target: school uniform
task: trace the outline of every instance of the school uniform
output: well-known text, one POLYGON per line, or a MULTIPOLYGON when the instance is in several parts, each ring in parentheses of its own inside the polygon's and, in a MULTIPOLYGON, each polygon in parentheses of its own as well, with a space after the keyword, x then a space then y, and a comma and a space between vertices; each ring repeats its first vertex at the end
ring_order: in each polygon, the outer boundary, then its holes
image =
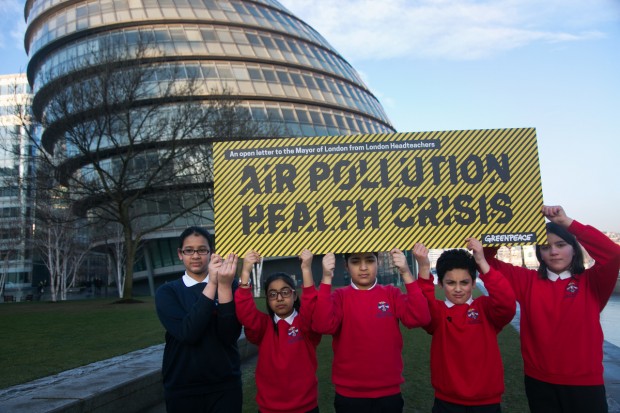
POLYGON ((256 308, 255 301, 249 288, 239 288, 235 294, 237 317, 244 326, 246 338, 258 346, 258 359, 255 373, 257 392, 256 399, 260 413, 306 413, 318 407, 318 384, 316 374, 317 367, 316 348, 320 342, 321 336, 311 330, 311 318, 317 296, 316 288, 314 286, 303 288, 299 313, 296 311, 284 320, 275 315, 273 319, 256 308))
POLYGON ((383 286, 376 283, 373 287, 367 290, 360 290, 353 285, 331 291, 331 285, 320 284, 317 303, 313 318, 313 329, 320 333, 333 335, 332 347, 334 354, 332 369, 332 380, 337 394, 336 401, 340 398, 359 399, 371 399, 400 397, 400 386, 404 381, 402 351, 403 343, 399 321, 409 328, 423 326, 429 322, 430 316, 427 303, 417 283, 406 284, 407 294, 403 294, 399 289, 393 286, 383 286))
POLYGON ((497 248, 485 248, 485 255, 490 265, 503 273, 510 283, 520 304, 520 325, 521 347, 529 401, 532 411, 586 411, 590 413, 608 411, 604 394, 603 363, 603 334, 600 322, 600 315, 616 285, 620 263, 620 247, 596 229, 573 220, 568 229, 595 261, 594 265, 580 274, 554 274, 549 271, 549 278, 541 278, 536 271, 510 265, 494 258, 497 248), (542 399, 536 394, 547 388, 565 407, 537 407, 537 400, 542 399), (590 407, 575 408, 585 396, 590 407), (571 393, 579 396, 573 400, 568 399, 571 393))
MULTIPOLYGON (((241 326, 236 317, 234 302, 219 304, 216 297, 212 300, 202 294, 207 282, 198 283, 186 274, 181 278, 158 287, 155 298, 157 314, 166 331, 162 369, 165 398, 169 411, 217 411, 240 412, 242 391, 239 351, 237 345, 241 330, 241 326)), ((233 282, 233 292, 238 282, 233 282)))
POLYGON ((446 408, 451 404, 466 406, 480 406, 499 405, 504 389, 504 381, 503 366, 497 336, 504 326, 512 320, 516 311, 515 296, 507 280, 498 271, 490 269, 488 273, 479 275, 490 295, 471 298, 464 304, 455 304, 448 300, 440 301, 435 298, 435 288, 432 275, 430 280, 418 279, 420 286, 429 303, 431 315, 431 322, 423 328, 432 335, 431 350, 431 379, 436 399, 443 401, 444 409, 439 411, 451 411, 446 408))

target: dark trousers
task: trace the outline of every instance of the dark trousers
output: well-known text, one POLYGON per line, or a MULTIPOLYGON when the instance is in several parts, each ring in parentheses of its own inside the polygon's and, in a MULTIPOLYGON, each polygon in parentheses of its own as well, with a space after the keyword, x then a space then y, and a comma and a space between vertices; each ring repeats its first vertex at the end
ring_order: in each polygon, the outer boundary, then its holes
POLYGON ((501 407, 499 403, 495 404, 491 404, 474 406, 469 406, 451 403, 435 398, 434 403, 432 410, 432 413, 501 413, 501 407))
POLYGON ((608 413, 608 408, 605 389, 604 385, 586 386, 563 385, 553 384, 537 380, 526 375, 524 380, 526 393, 531 413, 608 413))
POLYGON ((166 398, 166 409, 167 413, 241 413, 242 409, 242 387, 236 388, 214 393, 186 396, 179 398, 166 398))
POLYGON ((336 393, 334 403, 336 413, 403 413, 404 403, 401 393, 384 397, 374 398, 352 398, 343 396, 336 393))

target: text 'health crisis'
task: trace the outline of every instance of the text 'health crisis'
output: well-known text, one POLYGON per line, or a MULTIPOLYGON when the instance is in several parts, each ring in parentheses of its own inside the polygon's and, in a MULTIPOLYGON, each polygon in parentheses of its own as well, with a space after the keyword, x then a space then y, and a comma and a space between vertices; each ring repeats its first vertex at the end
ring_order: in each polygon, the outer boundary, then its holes
POLYGON ((253 165, 247 165, 242 168, 239 196, 243 199, 240 212, 244 235, 255 234, 360 229, 376 229, 382 226, 381 219, 386 219, 397 228, 409 228, 415 226, 487 223, 491 222, 506 223, 512 218, 511 201, 510 195, 496 190, 476 191, 477 195, 466 194, 468 187, 488 184, 505 183, 510 180, 511 174, 508 155, 487 155, 483 156, 469 155, 462 160, 454 156, 414 157, 403 157, 396 159, 381 158, 373 162, 364 159, 354 160, 341 159, 332 163, 317 161, 303 167, 301 172, 294 163, 263 164, 258 168, 253 165), (252 198, 268 194, 290 194, 296 193, 300 196, 287 196, 287 202, 268 203, 252 202, 252 198), (396 195, 392 194, 389 201, 382 197, 380 203, 376 196, 369 200, 366 195, 373 190, 384 191, 398 188, 396 195), (355 193, 355 199, 348 197, 337 197, 344 192, 355 193), (425 183, 424 191, 415 191, 425 183))

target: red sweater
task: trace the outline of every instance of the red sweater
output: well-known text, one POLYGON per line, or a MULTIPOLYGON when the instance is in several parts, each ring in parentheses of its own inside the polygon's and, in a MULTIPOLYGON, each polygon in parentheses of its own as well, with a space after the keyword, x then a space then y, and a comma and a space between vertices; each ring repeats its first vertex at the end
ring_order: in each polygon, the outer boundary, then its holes
POLYGON ((500 272, 491 269, 488 273, 480 276, 490 295, 477 297, 471 305, 465 304, 455 305, 449 308, 446 303, 435 298, 435 287, 432 280, 419 279, 420 285, 429 303, 431 314, 431 323, 423 328, 432 335, 431 352, 431 379, 436 398, 452 403, 471 406, 500 403, 504 388, 503 366, 497 339, 497 335, 505 325, 511 321, 516 311, 515 296, 508 282, 500 272))
POLYGON ((316 372, 317 368, 316 349, 321 339, 320 335, 310 331, 312 312, 316 303, 317 292, 314 287, 303 288, 302 300, 299 313, 294 319, 292 325, 283 320, 278 321, 275 332, 273 318, 257 309, 250 289, 238 288, 235 294, 235 302, 237 317, 244 327, 246 338, 252 343, 258 345, 258 359, 255 375, 257 391, 256 400, 261 413, 274 413, 279 412, 302 413, 314 409, 318 404, 317 400, 318 394, 316 372))
POLYGON ((408 328, 423 326, 430 321, 428 305, 416 282, 406 285, 407 294, 403 294, 400 289, 393 286, 383 286, 378 284, 370 290, 357 290, 350 286, 338 289, 330 294, 331 285, 321 284, 312 323, 313 329, 319 333, 334 335, 332 344, 334 355, 332 369, 332 381, 338 394, 346 397, 363 398, 375 398, 398 394, 400 390, 400 384, 405 381, 402 375, 403 365, 402 352, 403 342, 399 324, 399 320, 408 328))
POLYGON ((568 229, 596 262, 594 266, 566 280, 551 281, 539 277, 537 271, 513 266, 495 259, 496 248, 485 248, 485 254, 490 265, 500 270, 508 279, 520 304, 521 343, 525 374, 535 379, 553 384, 572 385, 603 385, 603 334, 600 323, 600 314, 612 293, 617 280, 620 266, 620 247, 603 234, 592 227, 574 221, 568 229))

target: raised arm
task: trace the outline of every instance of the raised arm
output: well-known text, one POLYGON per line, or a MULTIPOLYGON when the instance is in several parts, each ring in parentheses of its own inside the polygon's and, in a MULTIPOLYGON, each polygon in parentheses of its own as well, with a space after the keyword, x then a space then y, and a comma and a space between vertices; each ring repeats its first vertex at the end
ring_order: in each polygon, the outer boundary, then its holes
POLYGON ((412 251, 418 265, 419 271, 418 284, 421 288, 422 292, 428 303, 431 319, 430 323, 423 327, 429 334, 433 334, 439 324, 440 316, 438 305, 444 305, 435 298, 435 286, 430 274, 430 261, 428 256, 429 252, 427 248, 421 243, 416 243, 412 251))
POLYGON ((424 297, 420 288, 413 278, 403 252, 397 248, 390 251, 394 262, 405 284, 407 291, 406 295, 398 291, 397 301, 398 305, 396 310, 397 316, 406 327, 411 328, 423 326, 428 324, 430 320, 429 306, 426 298, 424 297))
POLYGON ((307 249, 305 249, 300 253, 299 258, 301 262, 301 267, 303 283, 303 287, 314 287, 314 282, 312 272, 312 265, 313 255, 311 251, 307 249))
POLYGON ((401 250, 397 249, 392 249, 390 252, 394 264, 398 270, 401 277, 406 285, 412 283, 415 281, 412 275, 404 254, 401 250))
POLYGON ((250 275, 253 265, 260 261, 260 254, 254 251, 250 251, 245 254, 240 278, 239 287, 234 294, 236 315, 239 321, 244 327, 245 334, 248 340, 255 344, 260 344, 266 328, 268 328, 270 321, 268 315, 258 310, 255 303, 250 285, 250 275))
POLYGON ((591 289, 598 299, 601 311, 604 308, 616 285, 617 281, 618 273, 620 269, 620 246, 612 241, 603 233, 591 226, 584 225, 577 221, 567 217, 562 207, 558 206, 551 207, 543 207, 543 214, 551 221, 564 227, 575 236, 581 245, 595 261, 594 266, 586 271, 591 289))
POLYGON ((241 326, 237 319, 235 311, 235 307, 233 299, 233 288, 236 288, 236 282, 233 283, 236 273, 238 258, 236 254, 230 254, 224 259, 217 254, 213 254, 209 266, 209 274, 210 280, 212 274, 217 280, 217 291, 218 299, 217 312, 218 316, 217 325, 217 330, 221 340, 226 343, 233 344, 237 342, 241 332, 241 326))
POLYGON ((502 273, 509 283, 513 290, 517 300, 523 299, 528 289, 528 285, 532 282, 532 279, 538 276, 536 271, 525 268, 501 261, 496 257, 499 247, 483 247, 483 252, 485 260, 490 267, 502 273))
POLYGON ((513 319, 516 311, 516 299, 512 288, 501 272, 492 269, 489 265, 486 260, 481 242, 475 238, 467 238, 467 249, 471 250, 479 270, 481 278, 484 282, 485 287, 488 291, 490 304, 485 310, 489 318, 498 330, 502 328, 513 319))
POLYGON ((318 295, 316 307, 312 319, 312 329, 318 333, 323 334, 333 334, 337 332, 340 327, 342 320, 342 310, 340 305, 336 301, 336 294, 331 294, 331 288, 335 265, 335 254, 329 253, 324 256, 322 263, 323 275, 318 295))
POLYGON ((240 280, 239 284, 240 288, 250 289, 251 277, 251 273, 254 265, 260 261, 260 253, 253 250, 249 250, 245 255, 243 259, 242 272, 241 270, 240 280))
POLYGON ((301 298, 301 304, 299 312, 303 327, 310 340, 317 346, 320 342, 322 336, 312 330, 312 320, 316 307, 318 296, 314 283, 312 272, 312 265, 313 255, 311 251, 307 249, 304 249, 299 256, 303 282, 303 286, 301 298))
POLYGON ((418 275, 420 279, 430 280, 430 261, 428 256, 429 252, 427 248, 421 243, 416 243, 413 248, 412 253, 417 262, 419 271, 418 275))

